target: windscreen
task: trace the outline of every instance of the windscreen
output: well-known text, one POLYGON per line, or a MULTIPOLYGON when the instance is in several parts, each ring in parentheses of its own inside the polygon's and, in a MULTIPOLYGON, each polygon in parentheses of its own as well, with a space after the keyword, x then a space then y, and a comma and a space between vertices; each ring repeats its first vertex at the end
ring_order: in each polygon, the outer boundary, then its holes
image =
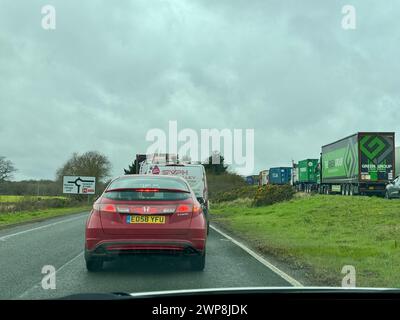
MULTIPOLYGON (((138 293, 179 290, 263 287, 345 287, 400 288, 400 185, 392 182, 400 172, 400 0, 68 0, 0 0, 0 299, 52 299, 80 293, 138 293)), ((129 317, 138 317, 133 308, 129 317)))

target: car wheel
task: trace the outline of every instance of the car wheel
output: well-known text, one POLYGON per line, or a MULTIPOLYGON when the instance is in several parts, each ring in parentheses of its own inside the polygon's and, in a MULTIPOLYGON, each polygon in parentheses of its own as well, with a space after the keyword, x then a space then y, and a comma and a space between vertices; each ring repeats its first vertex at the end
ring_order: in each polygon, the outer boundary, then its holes
POLYGON ((190 261, 191 269, 197 271, 203 271, 205 267, 205 256, 206 258, 205 251, 203 254, 194 256, 190 258, 190 261))
POLYGON ((99 259, 91 259, 86 261, 86 267, 89 272, 96 272, 101 270, 103 266, 103 260, 99 259))

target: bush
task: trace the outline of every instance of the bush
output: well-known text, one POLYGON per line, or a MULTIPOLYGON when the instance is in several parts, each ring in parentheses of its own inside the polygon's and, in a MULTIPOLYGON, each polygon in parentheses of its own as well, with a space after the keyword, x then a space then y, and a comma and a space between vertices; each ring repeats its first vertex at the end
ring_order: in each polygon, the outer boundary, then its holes
POLYGON ((293 198, 295 192, 292 186, 288 185, 266 185, 257 188, 253 202, 253 206, 263 206, 270 205, 275 203, 289 200, 293 198))
POLYGON ((222 193, 232 191, 239 188, 243 188, 248 186, 243 178, 236 174, 232 173, 225 173, 223 174, 215 175, 211 174, 207 174, 208 192, 210 200, 215 201, 216 198, 220 197, 222 193))
POLYGON ((243 199, 247 198, 254 199, 257 190, 257 186, 252 186, 248 185, 250 186, 241 187, 226 191, 222 191, 214 193, 214 195, 211 200, 216 203, 221 202, 232 201, 238 199, 243 199))

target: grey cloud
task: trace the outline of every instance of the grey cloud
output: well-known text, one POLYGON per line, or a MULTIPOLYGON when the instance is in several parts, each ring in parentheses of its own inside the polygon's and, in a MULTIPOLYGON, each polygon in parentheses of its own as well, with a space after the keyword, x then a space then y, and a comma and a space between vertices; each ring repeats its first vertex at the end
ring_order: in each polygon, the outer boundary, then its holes
POLYGON ((57 30, 45 32, 40 26, 42 1, 3 1, 0 16, 0 91, 1 125, 0 153, 14 161, 19 170, 17 178, 53 178, 56 168, 75 151, 100 150, 111 158, 116 176, 132 161, 136 152, 143 152, 148 145, 145 140, 146 131, 157 126, 166 130, 169 120, 178 120, 178 128, 255 128, 256 171, 275 165, 289 165, 291 160, 318 156, 321 145, 357 131, 370 130, 383 130, 400 132, 398 124, 399 99, 399 27, 398 16, 400 5, 395 1, 351 1, 357 10, 358 30, 345 32, 340 26, 342 1, 131 1, 52 1, 57 11, 57 30))

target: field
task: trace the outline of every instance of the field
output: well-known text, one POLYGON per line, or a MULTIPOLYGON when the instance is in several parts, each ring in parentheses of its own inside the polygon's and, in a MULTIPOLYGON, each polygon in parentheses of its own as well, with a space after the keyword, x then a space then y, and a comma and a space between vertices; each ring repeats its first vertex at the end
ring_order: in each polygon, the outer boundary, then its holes
POLYGON ((2 227, 19 224, 21 223, 37 221, 49 218, 70 214, 83 212, 86 211, 90 211, 91 207, 89 206, 78 206, 80 207, 59 208, 55 208, 33 211, 25 211, 14 213, 4 213, 0 214, 0 228, 2 227))
POLYGON ((361 287, 400 287, 400 275, 399 271, 400 259, 400 201, 393 201, 372 197, 353 197, 312 195, 303 195, 292 200, 268 206, 258 207, 251 207, 250 200, 239 200, 211 205, 212 221, 249 242, 254 247, 260 251, 273 256, 278 260, 292 266, 301 271, 305 278, 307 285, 341 286, 343 275, 341 271, 343 266, 348 265, 354 266, 356 270, 356 286, 361 287))
POLYGON ((0 228, 6 226, 44 219, 57 216, 87 211, 91 210, 91 205, 88 205, 87 201, 80 202, 63 196, 27 196, 5 195, 0 195, 0 228))
POLYGON ((0 203, 13 203, 21 201, 25 199, 29 199, 34 200, 39 198, 44 200, 47 199, 64 199, 67 197, 57 196, 28 196, 10 195, 0 195, 0 203))

